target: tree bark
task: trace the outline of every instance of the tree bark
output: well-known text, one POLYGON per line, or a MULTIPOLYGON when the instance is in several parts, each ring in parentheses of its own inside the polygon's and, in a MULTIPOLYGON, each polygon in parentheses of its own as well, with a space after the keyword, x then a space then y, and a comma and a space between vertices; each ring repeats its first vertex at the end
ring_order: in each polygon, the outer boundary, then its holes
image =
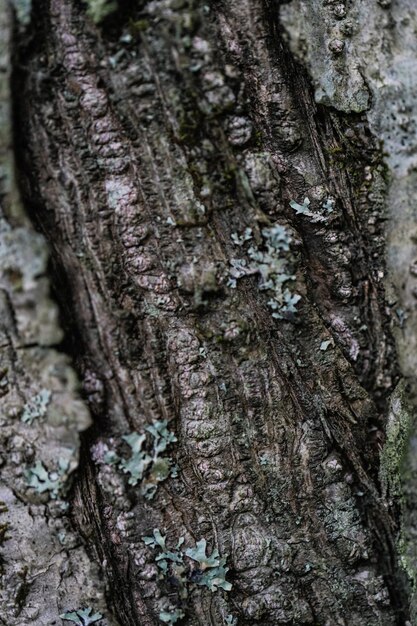
MULTIPOLYGON (((16 25, 13 92, 18 180, 27 213, 50 246, 50 276, 66 338, 38 339, 49 323, 42 316, 36 338, 10 337, 14 322, 6 316, 4 348, 17 390, 5 388, 5 478, 12 515, 3 574, 8 602, 4 624, 58 624, 61 613, 90 607, 101 614, 100 625, 148 626, 162 622, 194 625, 404 625, 417 623, 412 598, 414 575, 413 378, 414 307, 410 280, 402 292, 402 274, 414 251, 407 241, 398 264, 393 251, 404 242, 395 230, 411 228, 412 215, 397 211, 414 193, 412 161, 396 160, 400 124, 384 125, 383 105, 394 108, 397 90, 380 90, 376 82, 393 78, 382 66, 365 71, 370 32, 395 68, 400 36, 401 8, 368 2, 376 16, 360 34, 354 28, 362 14, 359 0, 349 5, 299 0, 284 6, 270 0, 219 0, 206 4, 192 0, 82 4, 72 0, 44 0, 33 5, 30 23, 16 25), (39 458, 51 473, 61 455, 50 442, 63 446, 71 432, 71 460, 57 492, 36 493, 30 469, 39 458), (38 546, 34 557, 20 556, 16 542, 29 541, 42 532, 63 561, 47 575, 41 573, 49 562, 38 546), (52 399, 31 423, 21 422, 34 391, 52 391, 52 399), (65 364, 69 397, 59 404, 61 390, 52 385, 49 358, 65 364), (10 447, 18 435, 23 440, 18 463, 30 471, 19 475, 10 447), (37 522, 14 535, 18 511, 37 522), (17 599, 10 590, 19 575, 31 582, 17 599), (74 542, 61 553, 56 543, 64 527, 74 542), (76 386, 67 354, 81 381, 84 404, 76 397, 76 386), (82 436, 78 470, 79 432, 87 427, 86 405, 94 423, 82 436), (44 585, 49 591, 45 602, 38 598, 44 585), (207 541, 207 553, 201 557, 201 540, 207 541)), ((44 306, 46 317, 56 310, 47 297, 45 266, 34 274, 36 290, 20 277, 39 260, 33 231, 28 244, 18 239, 19 273, 0 256, 3 292, 11 319, 44 306)), ((12 201, 5 213, 12 232, 20 232, 12 201)))

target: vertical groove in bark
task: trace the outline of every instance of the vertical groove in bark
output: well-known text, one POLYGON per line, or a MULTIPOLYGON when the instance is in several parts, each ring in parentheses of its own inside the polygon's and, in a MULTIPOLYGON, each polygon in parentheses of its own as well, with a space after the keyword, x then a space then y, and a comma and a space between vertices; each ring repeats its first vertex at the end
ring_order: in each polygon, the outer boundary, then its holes
POLYGON ((73 515, 82 533, 95 546, 112 586, 118 585, 111 598, 122 625, 153 624, 162 608, 179 606, 187 614, 183 623, 223 625, 227 615, 237 615, 240 624, 403 624, 407 616, 406 602, 392 547, 397 518, 381 496, 378 478, 378 456, 385 424, 387 399, 398 379, 391 333, 392 321, 383 290, 383 238, 377 221, 383 217, 384 167, 362 116, 337 116, 315 106, 307 81, 284 48, 271 3, 250 0, 214 2, 209 7, 189 1, 143 3, 129 29, 116 21, 100 34, 72 0, 50 0, 36 13, 30 45, 23 49, 17 82, 21 168, 31 213, 50 241, 57 275, 65 276, 66 289, 55 287, 78 340, 74 350, 94 420, 73 502, 73 515), (180 474, 161 483, 154 499, 147 502, 106 459, 106 451, 122 450, 122 435, 167 418, 178 439, 173 452, 180 474), (170 549, 182 535, 188 548, 203 537, 227 557, 233 591, 213 593, 188 581, 188 598, 181 601, 174 577, 160 580, 152 551, 141 542, 155 527, 166 532, 170 549), (232 289, 229 281, 232 259, 250 259, 250 245, 262 254, 266 248, 265 228, 284 226, 292 238, 288 258, 295 276, 290 288, 302 297, 297 312, 280 321, 271 317, 270 294, 259 289, 259 274, 243 276, 232 289), (307 196, 315 213, 328 196, 335 199, 334 210, 319 222, 295 213, 289 203, 307 196), (251 227, 251 242, 235 246, 231 235, 240 236, 251 227))

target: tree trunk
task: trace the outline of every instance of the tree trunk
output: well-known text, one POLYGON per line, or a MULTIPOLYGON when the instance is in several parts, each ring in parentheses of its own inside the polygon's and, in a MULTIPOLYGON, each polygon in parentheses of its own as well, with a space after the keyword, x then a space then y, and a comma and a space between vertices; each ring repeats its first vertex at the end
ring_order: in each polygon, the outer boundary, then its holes
MULTIPOLYGON (((381 0, 343 3, 296 0, 283 6, 272 0, 162 0, 127 2, 44 0, 32 4, 17 0, 13 74, 2 72, 1 169, 12 171, 11 132, 8 126, 11 84, 14 112, 14 141, 18 178, 2 177, 4 214, 0 235, 2 338, 1 392, 4 454, 0 495, 10 520, 4 531, 1 600, 6 608, 2 621, 9 626, 60 624, 146 626, 160 623, 221 626, 228 624, 358 626, 417 624, 414 604, 416 513, 414 417, 416 329, 413 196, 416 190, 413 154, 414 77, 406 78, 417 62, 416 13, 381 0), (58 330, 56 307, 48 297, 45 244, 24 215, 17 187, 28 215, 50 245, 49 275, 65 339, 58 330), (80 400, 73 368, 82 384, 80 400)), ((0 28, 5 32, 2 68, 9 68, 11 22, 6 0, 0 0, 0 28)))

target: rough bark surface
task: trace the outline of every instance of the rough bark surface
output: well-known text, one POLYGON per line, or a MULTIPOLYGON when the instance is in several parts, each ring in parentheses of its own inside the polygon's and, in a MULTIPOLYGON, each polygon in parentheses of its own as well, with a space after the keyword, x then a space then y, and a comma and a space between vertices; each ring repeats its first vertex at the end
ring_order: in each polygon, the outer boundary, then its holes
MULTIPOLYGON (((399 500, 405 488, 398 476, 398 460, 405 456, 412 419, 392 337, 402 317, 393 295, 387 296, 383 222, 392 215, 385 210, 385 195, 394 189, 377 137, 360 64, 336 69, 357 81, 327 89, 320 82, 341 44, 327 43, 327 10, 336 20, 333 3, 296 2, 280 9, 293 52, 302 54, 314 77, 317 104, 305 70, 293 60, 279 18, 279 5, 265 0, 221 0, 206 4, 191 0, 159 0, 132 3, 110 13, 99 26, 86 16, 85 7, 73 0, 44 0, 32 12, 32 23, 20 37, 14 80, 19 168, 26 207, 50 243, 54 288, 67 338, 64 346, 77 367, 95 424, 85 435, 68 516, 107 583, 107 609, 79 587, 72 608, 89 605, 103 614, 102 625, 116 619, 125 626, 174 623, 177 617, 190 626, 232 624, 358 626, 405 625, 410 618, 407 575, 398 558, 399 500), (172 458, 171 471, 147 469, 136 485, 132 479, 142 457, 123 437, 146 433, 145 450, 158 440, 145 428, 166 421, 176 438, 164 452, 172 458), (202 538, 224 558, 229 569, 210 590, 204 582, 212 564, 188 556, 202 538), (142 540, 156 529, 166 536, 167 572, 160 567, 162 547, 142 540), (317 85, 326 93, 349 93, 349 102, 321 97, 317 85), (313 35, 321 44, 311 52, 307 45, 313 35)), ((377 19, 391 18, 391 34, 401 18, 375 3, 377 19)), ((25 624, 52 624, 50 616, 25 614, 25 624)), ((408 529, 413 529, 412 478, 408 483, 408 529)), ((30 453, 24 450, 18 463, 31 465, 30 453)), ((412 555, 408 555, 408 580, 413 583, 412 555)), ((90 2, 90 14, 98 20, 97 3, 90 2)), ((12 612, 5 623, 21 624, 12 612)), ((363 59, 369 51, 362 41, 363 59)))
MULTIPOLYGON (((393 395, 387 429, 387 445, 382 457, 382 479, 392 498, 400 503, 402 526, 401 537, 398 547, 414 590, 417 578, 417 568, 415 536, 416 523, 415 436, 417 424, 415 414, 416 394, 417 291, 416 286, 417 267, 416 254, 416 175, 415 171, 416 135, 416 83, 414 73, 417 57, 417 41, 416 37, 417 13, 414 1, 380 0, 376 2, 356 2, 346 4, 297 1, 281 8, 281 18, 289 34, 292 50, 309 68, 314 82, 316 99, 343 111, 365 111, 371 130, 383 145, 389 183, 387 193, 387 263, 389 271, 387 285, 390 300, 402 322, 396 333, 399 363, 409 385, 393 395)), ((413 623, 417 623, 417 600, 413 592, 411 604, 413 623)))

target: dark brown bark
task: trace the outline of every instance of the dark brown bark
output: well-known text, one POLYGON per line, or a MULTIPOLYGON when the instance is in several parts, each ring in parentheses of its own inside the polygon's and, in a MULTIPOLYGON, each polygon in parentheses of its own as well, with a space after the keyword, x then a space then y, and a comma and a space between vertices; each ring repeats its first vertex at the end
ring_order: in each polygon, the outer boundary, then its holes
POLYGON ((35 10, 30 31, 20 43, 15 84, 20 171, 27 209, 50 243, 55 290, 67 336, 66 346, 77 366, 95 423, 87 435, 72 500, 72 518, 107 580, 109 607, 123 626, 155 624, 163 607, 181 607, 185 624, 224 625, 227 615, 238 617, 238 624, 400 625, 408 619, 406 591, 395 550, 398 511, 384 498, 379 479, 379 460, 390 397, 399 379, 392 333, 393 317, 384 292, 383 235, 385 172, 379 148, 361 115, 343 115, 316 105, 306 75, 289 54, 279 25, 277 5, 264 0, 225 0, 211 3, 155 1, 113 13, 99 28, 86 18, 84 8, 73 0, 49 0, 35 10), (154 499, 146 500, 104 453, 113 449, 124 455, 122 436, 165 418, 178 440, 169 449, 180 471, 159 484, 154 499), (232 590, 211 592, 187 575, 187 598, 181 598, 175 576, 160 578, 154 561, 156 553, 142 541, 159 527, 172 550, 182 535, 187 549, 203 538, 226 557, 232 590), (231 259, 250 259, 267 251, 269 228, 284 226, 291 241, 285 253, 285 271, 297 277, 287 287, 302 300, 285 310, 271 289, 260 289, 260 268, 230 284, 231 259), (289 202, 307 197, 312 201, 308 212, 297 214, 289 202), (335 200, 332 213, 320 208, 329 197, 335 200), (249 243, 234 241, 251 227, 249 243), (281 309, 283 320, 270 316, 281 309), (278 310, 267 303, 275 298, 278 310))

